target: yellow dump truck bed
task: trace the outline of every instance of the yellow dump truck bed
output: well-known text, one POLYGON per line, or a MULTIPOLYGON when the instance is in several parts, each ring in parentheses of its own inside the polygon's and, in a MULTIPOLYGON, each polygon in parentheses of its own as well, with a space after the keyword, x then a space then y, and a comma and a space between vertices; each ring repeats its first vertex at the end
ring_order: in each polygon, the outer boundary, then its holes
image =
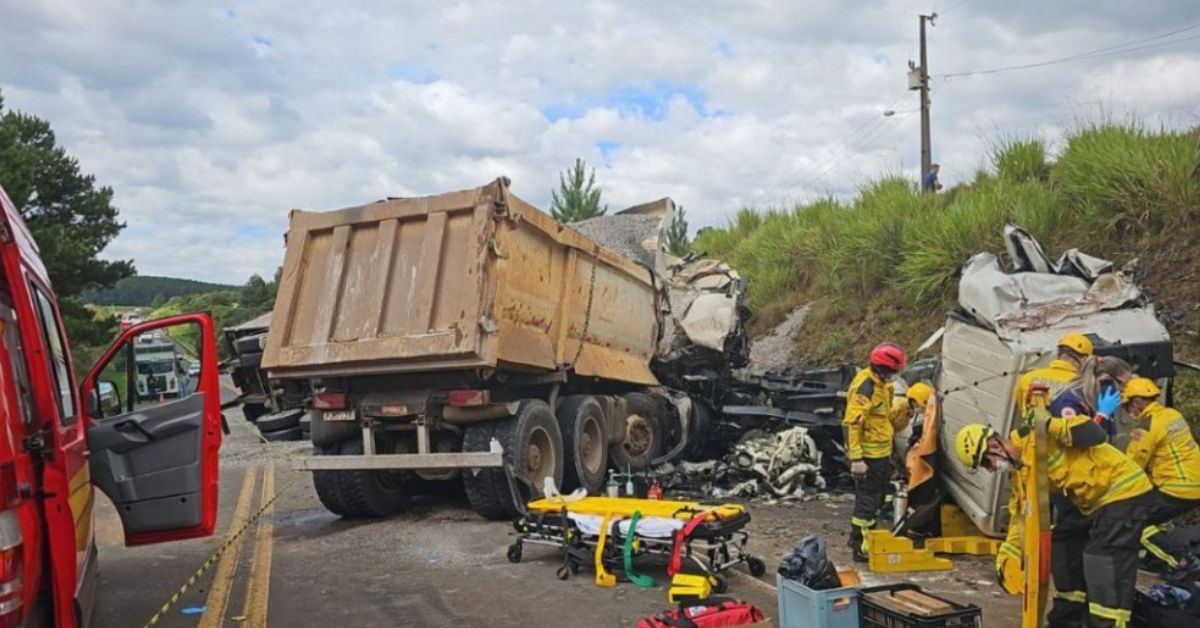
POLYGON ((573 369, 579 375, 650 385, 657 383, 649 368, 658 336, 659 315, 651 272, 590 240, 510 193, 508 180, 502 178, 482 187, 423 198, 398 198, 330 212, 292 211, 280 286, 262 364, 274 378, 322 377, 471 369, 508 369, 539 372, 573 369))

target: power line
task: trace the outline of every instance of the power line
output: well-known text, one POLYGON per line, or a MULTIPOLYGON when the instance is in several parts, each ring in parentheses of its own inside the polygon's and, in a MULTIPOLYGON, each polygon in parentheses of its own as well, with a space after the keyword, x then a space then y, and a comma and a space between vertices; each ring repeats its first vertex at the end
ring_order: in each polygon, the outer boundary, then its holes
POLYGON ((1085 59, 1092 59, 1121 54, 1198 39, 1200 36, 1186 37, 1139 46, 1136 44, 1143 44, 1200 28, 1200 22, 1154 36, 1061 57, 1037 62, 984 69, 942 74, 935 76, 945 79, 987 74, 994 74, 1003 72, 1041 67, 1085 59))
POLYGON ((943 15, 957 9, 958 8, 973 1, 974 0, 962 0, 957 3, 946 9, 939 11, 935 11, 939 16, 943 15))
MULTIPOLYGON (((789 187, 806 179, 822 181, 824 176, 834 168, 842 163, 849 157, 853 155, 854 151, 863 146, 887 119, 882 115, 882 111, 892 109, 908 96, 907 91, 889 104, 874 117, 861 124, 839 141, 833 143, 842 146, 844 150, 841 155, 834 154, 820 171, 816 173, 815 168, 809 168, 797 174, 784 183, 781 187, 789 187)), ((828 150, 821 156, 830 154, 828 150)))

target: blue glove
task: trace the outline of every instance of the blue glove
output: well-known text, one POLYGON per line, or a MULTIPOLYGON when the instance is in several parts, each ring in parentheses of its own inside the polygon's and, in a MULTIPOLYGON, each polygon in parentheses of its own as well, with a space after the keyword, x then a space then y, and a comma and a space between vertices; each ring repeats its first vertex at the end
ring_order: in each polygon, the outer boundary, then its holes
POLYGON ((1121 407, 1121 393, 1114 387, 1108 386, 1102 391, 1097 401, 1097 409, 1099 413, 1111 419, 1116 411, 1121 407))

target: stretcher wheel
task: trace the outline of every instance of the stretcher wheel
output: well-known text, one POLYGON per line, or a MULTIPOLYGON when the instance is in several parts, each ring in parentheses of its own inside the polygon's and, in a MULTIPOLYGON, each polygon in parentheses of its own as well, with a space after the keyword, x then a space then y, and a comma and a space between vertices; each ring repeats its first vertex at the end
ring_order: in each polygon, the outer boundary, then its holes
POLYGON ((726 577, 721 574, 713 574, 712 578, 714 582, 712 588, 713 593, 718 594, 725 594, 728 590, 728 581, 726 577))
POLYGON ((762 577, 766 572, 766 566, 764 561, 756 557, 749 557, 747 560, 747 566, 750 574, 755 577, 762 577))
POLYGON ((508 547, 507 552, 507 558, 510 563, 520 563, 522 559, 523 545, 521 542, 515 542, 508 547))

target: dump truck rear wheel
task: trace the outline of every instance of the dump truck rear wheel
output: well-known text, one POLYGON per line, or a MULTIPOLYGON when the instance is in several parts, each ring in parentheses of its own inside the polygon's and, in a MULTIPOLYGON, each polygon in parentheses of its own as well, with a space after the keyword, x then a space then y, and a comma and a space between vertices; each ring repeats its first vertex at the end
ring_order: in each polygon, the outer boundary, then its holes
MULTIPOLYGON (((472 508, 479 514, 487 519, 494 520, 509 518, 509 509, 504 506, 511 501, 507 489, 502 493, 497 493, 494 489, 493 477, 498 471, 503 481, 503 472, 495 469, 481 468, 463 469, 462 476, 463 489, 472 508)), ((495 421, 470 424, 465 429, 463 444, 463 451, 469 453, 488 452, 495 429, 495 421)))
MULTIPOLYGON (((337 485, 337 471, 319 471, 313 471, 313 483, 318 497, 324 507, 336 515, 343 516, 347 515, 347 509, 337 485)), ((320 456, 337 456, 340 444, 335 445, 315 448, 314 454, 320 456)))
POLYGON ((608 443, 605 430, 604 413, 598 401, 592 396, 579 395, 566 397, 559 406, 556 413, 562 435, 564 456, 563 491, 570 491, 582 486, 592 495, 599 495, 603 488, 608 459, 608 443))
MULTIPOLYGON (((510 465, 517 480, 517 487, 520 497, 527 498, 541 496, 544 479, 552 477, 556 486, 563 486, 564 453, 562 432, 552 410, 546 402, 538 399, 523 400, 516 415, 496 422, 495 436, 504 449, 504 462, 510 465)), ((497 471, 496 491, 510 495, 507 479, 502 469, 497 471)), ((520 514, 512 502, 512 497, 503 500, 508 509, 510 518, 515 518, 520 514)))
POLYGON ((643 393, 631 393, 625 396, 627 417, 625 423, 625 434, 621 444, 610 449, 610 455, 615 466, 622 470, 642 471, 648 468, 652 460, 660 455, 662 449, 664 434, 660 407, 651 396, 643 393))
MULTIPOLYGON (((336 489, 345 507, 344 516, 350 518, 379 518, 398 514, 406 510, 410 502, 410 494, 404 474, 393 471, 347 470, 334 472, 336 476, 336 489)), ((338 455, 364 455, 362 439, 348 439, 339 444, 338 455)))

